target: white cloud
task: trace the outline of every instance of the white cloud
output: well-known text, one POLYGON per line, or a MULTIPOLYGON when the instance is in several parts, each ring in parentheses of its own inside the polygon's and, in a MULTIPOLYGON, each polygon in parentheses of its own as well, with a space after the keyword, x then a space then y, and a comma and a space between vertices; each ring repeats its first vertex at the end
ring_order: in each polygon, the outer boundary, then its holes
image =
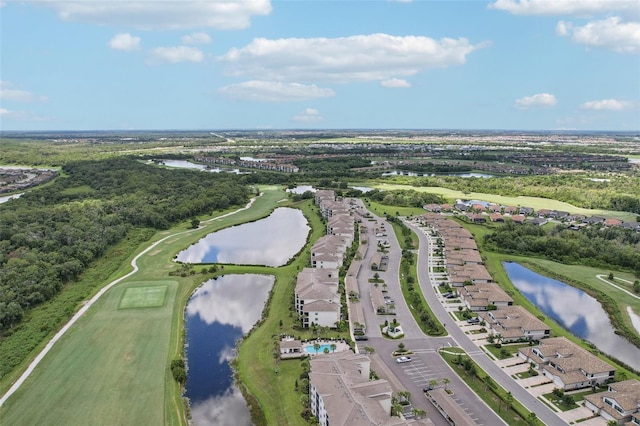
POLYGON ((551 107, 557 105, 557 100, 555 96, 551 94, 547 93, 543 93, 539 94, 536 94, 532 96, 524 97, 520 98, 515 101, 516 107, 524 109, 530 108, 547 107, 551 107))
POLYGON ((612 17, 602 20, 594 21, 580 27, 574 26, 570 23, 560 22, 555 30, 561 35, 571 35, 572 40, 577 43, 592 47, 598 47, 610 49, 620 53, 629 53, 634 54, 640 52, 640 22, 621 22, 620 17, 612 17))
POLYGON ((456 39, 446 38, 438 40, 420 36, 393 36, 385 34, 373 34, 334 38, 301 38, 273 39, 257 38, 244 47, 232 49, 217 59, 228 64, 228 73, 235 76, 250 76, 267 80, 304 81, 324 80, 341 82, 383 80, 400 76, 411 76, 429 68, 442 67, 464 64, 468 54, 482 47, 487 47, 487 43, 473 45, 465 38, 456 39))
POLYGON ((207 33, 201 32, 197 32, 181 37, 181 40, 183 44, 195 45, 200 44, 207 44, 211 43, 212 39, 207 33))
POLYGON ((288 83, 269 81, 253 80, 237 84, 234 84, 220 88, 219 92, 237 99, 254 101, 273 102, 302 101, 335 96, 335 92, 331 89, 321 88, 315 85, 305 85, 297 83, 288 83))
POLYGON ((0 100, 10 101, 27 102, 46 102, 49 100, 46 96, 42 96, 36 95, 28 91, 15 88, 11 82, 7 81, 0 81, 0 100))
POLYGON ((318 110, 311 108, 307 108, 302 112, 296 115, 292 118, 295 122, 307 124, 318 123, 324 121, 324 118, 320 114, 318 110))
POLYGON ((136 50, 140 48, 140 44, 141 38, 133 36, 128 33, 118 33, 109 41, 108 45, 113 49, 127 51, 136 50))
POLYGON ((556 26, 556 34, 561 36, 565 36, 569 34, 570 30, 573 28, 573 24, 571 22, 559 21, 556 26))
POLYGON ((601 100, 589 101, 580 105, 580 109, 593 110, 605 110, 618 111, 625 110, 633 108, 633 104, 632 102, 613 99, 605 99, 601 100))
POLYGON ((196 47, 184 46, 177 46, 173 47, 157 47, 152 50, 152 57, 159 62, 173 63, 186 62, 202 62, 204 55, 202 51, 196 47))
POLYGON ((251 17, 270 14, 272 9, 270 0, 224 0, 212 1, 196 0, 192 1, 154 0, 138 0, 134 1, 126 0, 77 0, 73 1, 63 0, 42 0, 33 2, 56 10, 61 20, 87 22, 102 25, 108 25, 146 30, 174 30, 194 28, 212 28, 220 30, 234 30, 247 28, 251 25, 251 17))
POLYGON ((393 88, 407 88, 411 87, 411 84, 405 80, 396 78, 392 78, 390 79, 381 81, 380 84, 382 87, 393 88))
POLYGON ((637 0, 497 0, 487 6, 488 8, 506 11, 516 15, 574 15, 581 16, 614 12, 628 12, 636 15, 638 11, 638 5, 637 0))

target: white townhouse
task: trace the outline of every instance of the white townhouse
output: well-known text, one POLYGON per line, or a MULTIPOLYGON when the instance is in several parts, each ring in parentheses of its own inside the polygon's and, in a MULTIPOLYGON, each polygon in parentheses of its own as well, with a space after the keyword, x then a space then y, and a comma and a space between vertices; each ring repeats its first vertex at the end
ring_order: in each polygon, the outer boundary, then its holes
POLYGON ((585 401, 584 406, 592 411, 594 415, 598 415, 602 417, 607 421, 614 421, 620 425, 627 424, 636 425, 640 425, 640 381, 633 379, 622 381, 609 384, 607 391, 585 396, 585 401))
POLYGON ((547 325, 521 306, 515 305, 512 306, 499 308, 500 309, 480 313, 479 315, 485 322, 491 334, 501 334, 503 342, 508 342, 522 340, 539 340, 550 336, 550 329, 547 325))
POLYGON ((552 380, 555 386, 566 391, 599 385, 615 377, 615 368, 606 362, 564 337, 556 337, 542 340, 537 347, 526 347, 519 349, 518 356, 528 362, 533 362, 542 371, 543 375, 552 380))
POLYGON ((341 317, 341 310, 340 297, 338 287, 338 269, 316 268, 305 268, 298 275, 295 290, 295 304, 296 310, 302 321, 302 325, 306 328, 312 326, 313 324, 326 327, 336 327, 336 323, 340 321, 341 317))
MULTIPOLYGON (((353 353, 349 351, 344 351, 324 355, 310 360, 309 387, 309 394, 311 411, 321 426, 364 426, 377 425, 392 426, 409 424, 407 420, 397 417, 390 417, 393 390, 387 380, 382 379, 370 380, 370 360, 368 356, 353 353)), ((431 423, 429 421, 414 421, 410 423, 419 425, 431 423)))
POLYGON ((326 268, 337 269, 341 267, 348 248, 350 246, 349 239, 341 236, 333 235, 325 235, 317 240, 311 248, 311 266, 314 268, 326 268))

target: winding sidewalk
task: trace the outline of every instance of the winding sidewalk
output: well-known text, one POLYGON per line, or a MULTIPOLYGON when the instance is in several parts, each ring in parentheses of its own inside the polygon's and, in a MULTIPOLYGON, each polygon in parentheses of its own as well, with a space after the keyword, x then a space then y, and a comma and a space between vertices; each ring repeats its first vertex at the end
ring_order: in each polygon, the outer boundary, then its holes
MULTIPOLYGON (((76 312, 72 318, 57 332, 42 350, 29 365, 20 377, 0 399, 0 407, 18 390, 60 338, 85 314, 87 310, 109 290, 116 285, 126 279, 134 275, 139 269, 137 265, 138 259, 167 239, 194 231, 194 229, 188 230, 168 235, 152 244, 142 251, 132 259, 131 264, 133 270, 125 275, 111 282, 105 286, 76 312)), ((245 207, 236 210, 220 216, 207 220, 206 223, 229 216, 250 208, 256 198, 254 196, 245 207)))

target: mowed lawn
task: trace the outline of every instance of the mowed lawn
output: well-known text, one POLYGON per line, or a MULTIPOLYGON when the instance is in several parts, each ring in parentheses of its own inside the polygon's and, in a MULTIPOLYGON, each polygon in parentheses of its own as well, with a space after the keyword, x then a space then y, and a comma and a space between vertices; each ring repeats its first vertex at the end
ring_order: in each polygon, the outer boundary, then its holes
POLYGON ((165 424, 163 405, 165 400, 164 390, 175 296, 178 285, 175 281, 156 282, 132 282, 119 285, 103 296, 55 346, 22 387, 2 407, 0 425, 32 425, 55 424, 74 425, 165 424), (122 301, 130 305, 136 301, 143 305, 150 301, 158 307, 119 308, 122 301), (132 291, 139 296, 135 301, 123 294, 132 291), (143 297, 148 292, 152 297, 143 297))

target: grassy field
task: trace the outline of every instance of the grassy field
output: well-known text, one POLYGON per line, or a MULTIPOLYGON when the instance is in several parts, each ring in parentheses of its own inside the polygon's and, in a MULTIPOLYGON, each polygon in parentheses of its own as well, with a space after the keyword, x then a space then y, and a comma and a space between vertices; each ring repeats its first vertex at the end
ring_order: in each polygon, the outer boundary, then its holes
MULTIPOLYGON (((182 355, 183 347, 183 308, 194 287, 212 275, 194 275, 169 277, 168 273, 177 266, 171 261, 177 252, 208 233, 228 226, 261 218, 269 214, 285 196, 279 189, 265 190, 265 195, 257 199, 252 208, 222 219, 201 217, 202 229, 187 231, 187 223, 172 230, 159 233, 140 247, 140 251, 155 241, 175 233, 182 233, 165 241, 138 260, 139 271, 104 295, 53 348, 17 393, 8 400, 0 411, 0 424, 22 425, 55 423, 68 425, 101 424, 186 424, 183 411, 180 390, 169 373, 169 362, 182 355), (166 290, 163 305, 154 307, 119 309, 122 302, 160 304, 161 294, 153 295, 155 286, 166 290), (124 294, 129 289, 139 289, 130 294, 124 294)), ((105 284, 131 270, 127 261, 105 284)))
MULTIPOLYGON (((415 187, 407 185, 376 184, 374 185, 369 185, 381 190, 412 189, 416 191, 432 193, 440 195, 451 201, 458 199, 469 199, 478 200, 511 206, 525 206, 534 208, 535 210, 544 209, 560 210, 588 216, 599 215, 615 218, 627 221, 635 221, 636 214, 625 212, 601 210, 580 208, 561 201, 543 198, 522 196, 516 197, 510 197, 493 194, 479 193, 462 193, 464 192, 438 187, 415 187)), ((388 211, 395 208, 389 207, 388 211)))
POLYGON ((164 424, 163 412, 164 394, 156 390, 164 388, 165 376, 156 372, 166 369, 171 329, 171 317, 178 283, 173 280, 154 284, 162 284, 166 290, 168 302, 165 306, 141 309, 118 309, 125 290, 150 283, 131 283, 118 286, 104 296, 61 340, 56 346, 56 351, 45 359, 19 391, 2 407, 2 424, 23 425, 50 424, 53 418, 56 423, 68 425, 96 424, 164 424))

